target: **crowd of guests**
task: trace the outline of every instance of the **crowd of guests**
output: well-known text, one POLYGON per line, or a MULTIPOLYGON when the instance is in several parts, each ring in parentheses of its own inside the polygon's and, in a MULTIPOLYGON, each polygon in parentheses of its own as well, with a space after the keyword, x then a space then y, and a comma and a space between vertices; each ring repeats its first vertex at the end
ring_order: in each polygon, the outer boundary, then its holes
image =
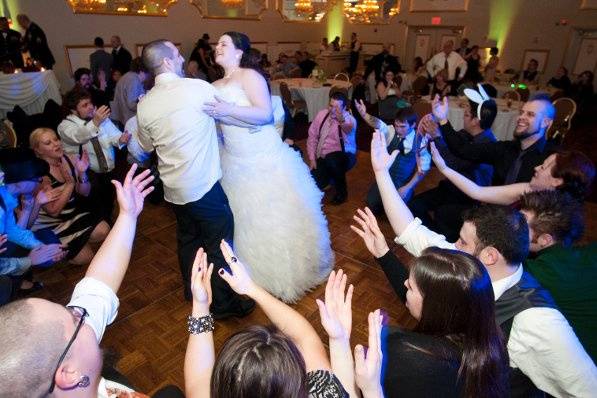
MULTIPOLYGON (((308 130, 306 162, 319 189, 334 188, 333 204, 345 203, 349 194, 345 174, 356 165, 356 135, 358 119, 375 130, 371 144, 372 183, 365 199, 367 207, 355 210, 353 231, 360 237, 417 324, 412 331, 387 326, 380 309, 368 315, 369 347, 351 346, 353 287, 341 268, 330 274, 323 299, 316 300, 322 325, 329 338, 327 349, 309 320, 256 284, 225 240, 219 249, 228 266, 213 274, 204 249, 197 251, 191 274, 192 311, 187 320, 189 335, 184 365, 186 397, 293 396, 299 397, 396 396, 504 397, 565 396, 591 397, 597 390, 597 310, 595 244, 577 246, 585 225, 583 204, 595 177, 595 164, 580 151, 564 151, 545 137, 556 113, 549 98, 539 94, 524 103, 511 141, 496 141, 491 129, 498 107, 481 85, 462 91, 468 99, 461 131, 455 131, 448 119, 447 86, 462 78, 479 79, 468 67, 479 63, 478 48, 467 49, 468 41, 455 51, 449 43, 426 64, 415 60, 413 75, 435 74, 432 113, 420 118, 409 105, 380 117, 371 115, 362 99, 354 104, 359 117, 352 116, 350 100, 342 91, 332 92, 328 107, 316 115, 308 130), (230 336, 216 356, 213 335, 216 325, 210 311, 213 278, 220 278, 236 293, 253 299, 271 321, 271 326, 253 325, 230 336), (376 217, 385 215, 395 235, 394 240, 415 258, 406 265, 389 248, 376 217), (445 179, 430 190, 414 195, 414 188, 427 177, 432 161, 445 179)), ((152 80, 142 62, 129 56, 127 70, 115 67, 126 50, 115 35, 110 64, 102 54, 103 41, 96 40, 98 62, 75 72, 75 86, 63 100, 67 114, 55 130, 41 127, 31 132, 27 148, 0 150, 3 184, 0 189, 0 296, 3 304, 44 286, 35 281, 34 270, 64 261, 89 266, 66 307, 41 299, 18 300, 0 307, 0 341, 8 342, 0 353, 0 395, 19 397, 71 394, 93 397, 99 391, 131 392, 129 387, 103 378, 99 346, 106 327, 116 318, 119 301, 117 294, 128 267, 138 218, 146 196, 154 189, 151 169, 139 172, 135 163, 120 183, 115 173, 116 155, 125 145, 135 155, 135 107, 152 80), (105 74, 120 74, 110 98, 105 74)), ((398 61, 385 50, 372 64, 370 73, 382 73, 375 90, 381 101, 400 95, 400 82, 396 82, 398 61)), ((194 71, 209 77, 210 70, 209 35, 204 35, 193 52, 194 71)), ((273 118, 284 140, 292 140, 285 131, 289 114, 282 101, 274 101, 273 118)), ((179 389, 169 385, 154 396, 183 397, 179 389)), ((556 84, 566 85, 562 73, 556 84)))

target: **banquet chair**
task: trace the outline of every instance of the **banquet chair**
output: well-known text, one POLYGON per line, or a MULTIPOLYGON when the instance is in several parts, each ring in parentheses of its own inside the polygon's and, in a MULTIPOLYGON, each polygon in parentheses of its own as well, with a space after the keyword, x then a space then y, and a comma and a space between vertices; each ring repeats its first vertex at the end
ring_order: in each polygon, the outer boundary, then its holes
POLYGON ((529 101, 528 100, 530 96, 530 90, 527 88, 522 88, 518 87, 517 89, 516 87, 516 93, 517 91, 520 95, 520 100, 523 102, 529 101))
POLYGON ((428 85, 428 81, 426 77, 422 76, 418 76, 413 82, 412 85, 412 89, 416 95, 424 95, 428 94, 429 89, 428 85))
POLYGON ((521 100, 521 96, 519 92, 512 90, 505 92, 502 96, 503 99, 510 100, 514 102, 520 102, 521 100))
POLYGON ((0 122, 0 148, 16 148, 17 144, 17 136, 14 130, 10 121, 5 119, 0 122))
POLYGON ((286 82, 281 82, 279 86, 282 99, 287 108, 290 110, 292 116, 294 117, 299 110, 305 112, 307 107, 305 101, 301 100, 293 100, 290 90, 286 82))
POLYGON ((426 115, 432 113, 432 106, 430 102, 423 100, 419 100, 412 105, 413 110, 417 116, 417 119, 420 120, 426 115))
POLYGON ((342 73, 336 73, 338 74, 334 75, 334 80, 339 80, 349 82, 350 80, 349 76, 345 73, 340 72, 342 73))
POLYGON ((577 108, 575 101, 570 98, 564 97, 556 99, 553 103, 556 111, 554 119, 547 133, 547 138, 550 140, 557 140, 560 142, 564 141, 566 135, 571 128, 571 122, 576 112, 577 108))

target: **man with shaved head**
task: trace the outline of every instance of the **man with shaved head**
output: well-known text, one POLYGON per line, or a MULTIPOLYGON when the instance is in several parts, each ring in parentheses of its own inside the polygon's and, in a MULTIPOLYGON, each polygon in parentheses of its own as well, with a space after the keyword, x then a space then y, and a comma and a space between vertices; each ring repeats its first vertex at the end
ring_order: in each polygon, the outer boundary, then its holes
POLYGON ((555 114, 555 109, 549 98, 539 95, 532 98, 524 104, 517 121, 513 140, 488 143, 473 143, 465 141, 455 133, 447 118, 448 110, 447 100, 433 102, 433 115, 439 123, 442 134, 451 152, 462 158, 479 163, 486 163, 493 166, 493 185, 503 185, 530 181, 534 173, 534 168, 542 163, 556 148, 546 141, 546 133, 553 121, 555 114))
POLYGON ((133 166, 127 175, 123 184, 115 183, 120 211, 114 226, 89 266, 84 278, 76 286, 67 307, 42 299, 29 299, 17 301, 0 308, 0 339, 2 346, 0 353, 0 396, 13 398, 24 397, 59 396, 96 397, 102 368, 102 357, 99 345, 105 329, 116 317, 119 303, 116 295, 128 266, 135 234, 137 218, 143 207, 143 199, 153 188, 146 188, 152 179, 147 171, 133 178, 137 166, 133 166))
POLYGON ((440 72, 445 69, 448 76, 448 83, 451 83, 452 87, 457 87, 456 82, 462 80, 467 70, 467 62, 463 59, 461 55, 454 51, 454 42, 451 40, 447 40, 442 47, 442 51, 434 55, 426 64, 426 68, 430 76, 433 78, 440 72))

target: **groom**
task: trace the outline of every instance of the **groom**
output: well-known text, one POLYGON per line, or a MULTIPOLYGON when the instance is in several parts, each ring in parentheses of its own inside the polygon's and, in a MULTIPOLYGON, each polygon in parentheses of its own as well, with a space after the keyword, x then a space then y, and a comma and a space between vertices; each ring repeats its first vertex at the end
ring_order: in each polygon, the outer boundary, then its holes
MULTIPOLYGON (((208 260, 213 263, 216 272, 226 264, 219 247, 222 238, 232 243, 234 227, 233 215, 226 196, 219 182, 221 174, 218 144, 214 119, 201 111, 205 102, 214 101, 215 88, 203 80, 181 78, 184 59, 170 41, 156 40, 145 46, 142 55, 144 65, 155 75, 155 85, 138 104, 138 142, 141 149, 146 152, 156 150, 159 161, 158 167, 164 186, 164 198, 173 205, 177 221, 177 237, 179 262, 184 286, 185 299, 191 301, 191 268, 198 248, 202 246, 208 254, 208 260)), ((211 281, 213 294, 211 311, 215 320, 233 316, 245 316, 254 309, 255 303, 251 300, 241 300, 220 277, 215 274, 211 281)))

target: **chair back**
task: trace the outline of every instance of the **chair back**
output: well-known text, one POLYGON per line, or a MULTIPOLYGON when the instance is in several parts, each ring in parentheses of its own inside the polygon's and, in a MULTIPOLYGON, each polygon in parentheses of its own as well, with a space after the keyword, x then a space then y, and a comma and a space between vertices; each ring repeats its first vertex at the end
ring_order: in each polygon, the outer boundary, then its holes
POLYGON ((416 95, 424 95, 428 88, 428 82, 427 78, 423 76, 419 76, 413 81, 412 85, 412 89, 416 95))
POLYGON ((508 99, 514 102, 514 101, 518 102, 521 101, 521 96, 519 92, 512 90, 505 92, 502 96, 503 99, 508 99))
POLYGON ((529 101, 528 100, 530 96, 530 90, 527 88, 522 88, 518 87, 517 89, 516 87, 516 93, 517 91, 520 95, 520 100, 523 102, 529 101))
POLYGON ((17 136, 12 126, 12 122, 7 119, 1 121, 0 132, 0 147, 4 146, 8 148, 16 148, 17 144, 17 136))
POLYGON ((334 80, 339 80, 349 82, 350 80, 349 76, 345 73, 336 73, 338 74, 334 75, 334 80))
POLYGON ((416 102, 415 102, 412 107, 417 116, 417 119, 420 120, 426 115, 432 113, 432 106, 430 102, 424 100, 420 100, 416 102))
POLYGON ((294 104, 293 102, 291 93, 289 88, 286 82, 280 82, 279 87, 281 96, 284 103, 289 109, 293 109, 294 108, 294 104))
POLYGON ((575 101, 570 98, 565 97, 556 99, 553 103, 556 111, 553 122, 547 133, 547 138, 553 140, 558 140, 563 141, 566 135, 571 128, 571 122, 576 112, 577 108, 575 101))

